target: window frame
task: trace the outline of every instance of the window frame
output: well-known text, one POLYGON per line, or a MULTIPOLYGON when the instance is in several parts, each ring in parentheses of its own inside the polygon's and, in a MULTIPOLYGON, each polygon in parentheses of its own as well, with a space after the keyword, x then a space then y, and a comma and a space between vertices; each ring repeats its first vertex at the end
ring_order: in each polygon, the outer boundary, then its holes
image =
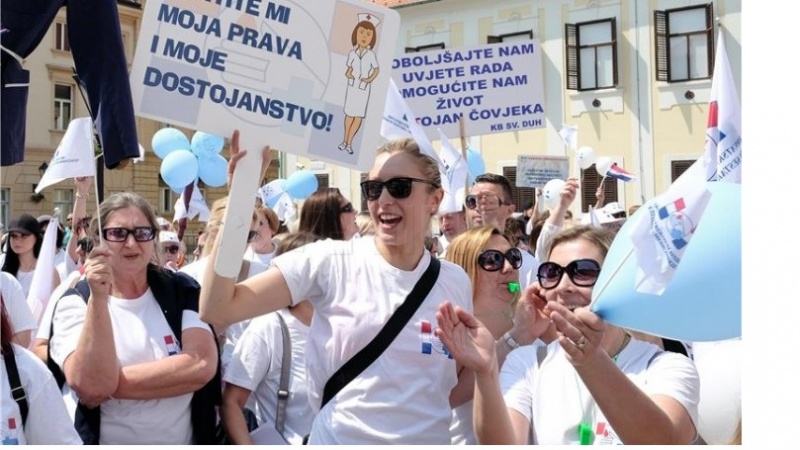
POLYGON ((699 80, 707 80, 713 78, 714 60, 714 21, 713 2, 703 5, 695 5, 672 9, 654 11, 654 31, 656 80, 672 83, 685 82, 699 80), (683 79, 672 78, 672 68, 671 47, 670 42, 672 38, 684 36, 688 39, 692 36, 702 35, 706 34, 706 57, 708 72, 706 76, 693 78, 691 74, 691 63, 692 59, 691 46, 687 45, 687 78, 683 79), (692 32, 670 34, 670 14, 695 9, 705 9, 706 29, 692 32))
POLYGON ((11 218, 11 189, 8 187, 0 188, 0 222, 6 227, 7 227, 11 218))
POLYGON ((73 211, 74 207, 75 195, 75 191, 72 189, 55 189, 53 199, 53 208, 59 208, 62 216, 64 218, 73 211))
POLYGON ((71 52, 71 47, 69 42, 68 33, 68 26, 67 22, 62 20, 55 21, 54 32, 54 49, 58 51, 67 52, 71 52))
MULTIPOLYGON (((589 213, 589 206, 593 206, 597 203, 596 192, 601 182, 602 178, 597 171, 595 164, 586 169, 581 169, 580 178, 581 213, 589 213)), ((603 189, 605 196, 604 201, 604 205, 614 202, 619 202, 619 197, 620 191, 617 180, 613 178, 607 177, 603 185, 603 189)))
POLYGON ((536 197, 535 188, 523 187, 517 187, 516 184, 517 165, 509 166, 504 165, 502 168, 502 174, 509 182, 511 186, 512 198, 512 202, 516 205, 515 212, 524 212, 522 209, 527 201, 534 203, 536 197))
POLYGON ((414 47, 405 47, 405 53, 413 53, 438 50, 445 49, 446 47, 444 42, 438 42, 440 43, 435 43, 414 47))
POLYGON ((693 159, 681 159, 677 160, 670 160, 670 172, 671 182, 675 182, 690 166, 697 161, 693 159))
POLYGON ((619 85, 618 52, 618 46, 616 17, 590 21, 565 24, 565 63, 566 89, 583 92, 615 88, 619 85), (581 56, 581 50, 595 48, 595 56, 599 47, 611 47, 612 80, 610 85, 599 86, 598 75, 598 59, 595 57, 594 82, 594 87, 583 87, 581 74, 582 70, 581 56), (602 44, 580 45, 580 27, 593 25, 609 22, 611 41, 602 44))
POLYGON ((66 130, 74 115, 75 109, 74 94, 75 86, 72 84, 61 82, 53 82, 53 116, 54 120, 53 125, 55 130, 62 131, 66 131, 66 130), (56 91, 58 87, 68 87, 70 95, 68 99, 57 97, 56 91), (65 104, 69 109, 69 113, 65 121, 63 114, 65 104))
POLYGON ((533 30, 529 30, 523 31, 516 32, 497 35, 487 35, 487 43, 490 44, 497 43, 501 43, 505 41, 505 39, 513 38, 523 36, 527 36, 529 40, 533 40, 534 36, 533 30))

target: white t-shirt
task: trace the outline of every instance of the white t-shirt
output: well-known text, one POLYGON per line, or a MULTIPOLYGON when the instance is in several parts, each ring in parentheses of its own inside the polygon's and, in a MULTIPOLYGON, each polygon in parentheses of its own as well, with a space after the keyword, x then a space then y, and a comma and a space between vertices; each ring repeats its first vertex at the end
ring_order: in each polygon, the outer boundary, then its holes
POLYGON ((270 262, 275 255, 275 251, 268 253, 261 254, 257 253, 253 250, 252 246, 248 246, 243 257, 245 259, 249 261, 258 263, 262 264, 265 271, 269 266, 270 262))
POLYGON ((16 362, 21 384, 25 392, 28 409, 27 421, 23 427, 22 417, 18 405, 13 399, 4 358, 0 358, 0 409, 2 413, 0 425, 0 445, 81 445, 82 441, 76 431, 54 380, 49 370, 34 354, 20 346, 13 344, 16 362))
POLYGON ((263 315, 253 319, 237 343, 224 378, 225 382, 250 390, 252 393, 250 398, 255 400, 255 411, 259 425, 275 426, 276 420, 277 394, 280 384, 283 354, 283 337, 279 319, 276 314, 280 314, 286 322, 291 342, 291 368, 288 388, 290 393, 286 406, 284 437, 292 444, 301 445, 304 436, 310 433, 314 415, 308 401, 304 354, 309 328, 293 316, 288 310, 284 309, 272 314, 263 315))
MULTIPOLYGON (((220 357, 221 370, 224 375, 237 342, 250 322, 250 318, 230 325, 225 331, 225 342, 222 348, 222 353, 220 357)), ((202 258, 183 267, 179 270, 194 278, 201 286, 209 258, 202 258)), ((250 261, 247 279, 268 269, 268 266, 259 262, 250 261)))
POLYGON ((36 321, 27 303, 27 300, 23 293, 22 287, 18 281, 9 273, 0 270, 0 288, 2 291, 3 304, 4 303, 15 334, 29 330, 34 330, 38 327, 36 321))
POLYGON ((35 338, 49 340, 50 327, 56 303, 69 287, 74 280, 83 276, 79 271, 74 271, 68 275, 66 279, 55 288, 49 299, 40 321, 35 338))
MULTIPOLYGON (((579 424, 586 423, 594 432, 594 444, 622 444, 572 365, 567 359, 561 345, 556 340, 547 347, 547 355, 539 367, 536 363, 535 347, 528 346, 512 351, 507 357, 500 374, 501 387, 507 407, 518 411, 530 421, 537 443, 543 445, 579 444, 579 439, 577 431, 579 424)), ((661 351, 656 345, 633 339, 620 354, 616 362, 621 371, 649 397, 657 394, 669 396, 682 404, 695 424, 697 423, 699 395, 699 378, 693 362, 681 354, 661 351)))
POLYGON ((27 299, 33 280, 34 270, 26 272, 21 270, 18 270, 16 277, 22 287, 26 299, 27 299))
POLYGON ((521 290, 523 290, 529 285, 538 281, 537 277, 537 273, 540 263, 537 259, 524 249, 520 249, 522 256, 522 265, 519 270, 519 281, 521 286, 521 290))
MULTIPOLYGON (((472 312, 471 282, 462 268, 446 261, 441 261, 441 270, 435 285, 422 304, 397 337, 375 362, 344 388, 319 412, 313 424, 310 443, 337 444, 395 443, 410 444, 449 444, 451 415, 449 394, 457 382, 456 364, 433 333, 437 323, 435 315, 444 300, 472 312)), ((306 362, 310 401, 314 410, 319 410, 325 383, 340 367, 375 337, 430 264, 430 252, 423 252, 418 266, 410 272, 391 266, 377 251, 374 235, 347 241, 325 240, 306 245, 301 250, 289 252, 276 258, 272 262, 282 273, 295 303, 309 298, 315 309, 306 351, 306 362)))
MULTIPOLYGON (((101 405, 100 444, 192 444, 192 431, 190 405, 193 392, 174 397, 143 400, 127 400, 109 399, 101 405)), ((119 367, 163 359, 180 352, 180 343, 171 330, 166 319, 150 289, 137 299, 124 299, 109 297, 108 304, 119 367)), ((87 305, 79 295, 72 295, 63 298, 57 303, 54 320, 54 334, 50 343, 53 360, 63 369, 65 360, 77 347, 85 319, 87 305)), ((210 332, 209 326, 200 320, 197 312, 184 310, 182 316, 182 329, 201 328, 210 332)))

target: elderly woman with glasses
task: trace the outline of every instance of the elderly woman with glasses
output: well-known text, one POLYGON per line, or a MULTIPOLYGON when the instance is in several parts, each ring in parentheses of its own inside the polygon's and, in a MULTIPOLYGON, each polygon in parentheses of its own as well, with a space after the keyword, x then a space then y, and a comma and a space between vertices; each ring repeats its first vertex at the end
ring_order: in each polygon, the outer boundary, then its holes
POLYGON ((546 347, 526 346, 508 354, 500 372, 493 334, 478 319, 462 309, 448 304, 443 305, 437 318, 440 326, 436 332, 458 361, 475 372, 474 424, 476 436, 481 444, 528 444, 530 439, 536 444, 690 444, 697 438, 696 428, 699 394, 699 378, 693 362, 683 355, 664 351, 651 343, 635 340, 623 329, 606 323, 589 309, 592 290, 613 237, 612 231, 584 226, 566 230, 552 237, 546 253, 548 260, 537 270, 541 293, 547 302, 543 310, 555 326, 559 337, 546 347))
MULTIPOLYGON (((201 295, 201 316, 217 327, 307 301, 315 308, 305 352, 309 401, 316 414, 310 434, 309 444, 450 444, 451 398, 458 383, 456 363, 432 333, 436 313, 442 301, 449 300, 470 311, 472 298, 469 278, 461 268, 449 262, 435 259, 424 248, 425 237, 443 196, 439 169, 436 162, 422 152, 412 139, 389 141, 379 149, 373 166, 361 187, 376 228, 376 236, 345 240, 322 240, 274 258, 270 270, 240 283, 217 274, 211 266, 207 268, 201 295), (398 322, 397 335, 375 349, 376 358, 362 370, 344 373, 340 369, 351 361, 363 360, 363 355, 357 356, 384 328, 396 312, 409 310, 409 314, 398 322), (409 296, 413 289, 420 294, 409 296), (409 302, 416 297, 420 303, 409 302)), ((232 140, 230 173, 241 156, 236 132, 232 140)))
POLYGON ((125 192, 112 195, 100 205, 99 219, 101 243, 91 251, 85 265, 85 278, 58 300, 52 326, 54 331, 50 343, 52 358, 61 369, 73 394, 80 403, 75 414, 76 427, 85 443, 116 444, 211 444, 216 417, 213 401, 207 399, 208 389, 220 389, 217 374, 218 357, 212 329, 200 320, 197 311, 199 285, 187 276, 164 269, 152 263, 159 232, 155 214, 147 201, 137 194, 125 192))

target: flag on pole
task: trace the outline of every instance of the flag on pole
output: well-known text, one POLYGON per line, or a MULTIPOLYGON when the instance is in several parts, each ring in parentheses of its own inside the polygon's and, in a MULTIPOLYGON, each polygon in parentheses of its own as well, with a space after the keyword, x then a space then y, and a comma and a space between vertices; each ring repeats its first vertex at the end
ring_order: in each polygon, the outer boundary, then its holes
POLYGON ((442 182, 445 194, 439 209, 439 213, 448 213, 461 211, 463 207, 465 195, 468 172, 468 167, 461 153, 453 147, 448 137, 439 129, 440 140, 442 149, 440 157, 441 159, 442 182))
POLYGON ((285 192, 281 193, 275 206, 273 209, 278 218, 287 225, 296 215, 296 209, 288 193, 285 192))
POLYGON ((31 285, 27 299, 27 303, 37 323, 40 323, 43 314, 49 301, 52 291, 57 287, 53 285, 53 276, 56 272, 55 263, 55 255, 57 232, 60 214, 60 210, 57 208, 47 227, 44 235, 42 245, 31 282, 31 285))
POLYGON ((567 124, 563 124, 561 130, 559 131, 559 135, 562 139, 565 145, 569 148, 573 150, 577 150, 577 126, 567 124))
POLYGON ((612 163, 604 176, 619 180, 625 182, 629 182, 638 178, 633 174, 620 166, 616 163, 612 163))
POLYGON ((89 176, 94 177, 96 168, 94 156, 94 150, 93 131, 91 118, 85 117, 72 120, 69 125, 48 167, 35 190, 38 194, 45 188, 68 178, 84 177, 89 176))
POLYGON ((195 185, 192 191, 190 200, 187 208, 184 196, 186 192, 184 190, 174 207, 175 212, 173 222, 179 221, 184 218, 191 220, 199 216, 199 221, 204 222, 208 222, 210 215, 210 211, 199 189, 195 185))
POLYGON ((417 124, 416 118, 409 108, 393 79, 390 79, 381 130, 381 135, 387 139, 394 139, 410 137, 414 139, 419 147, 422 153, 431 157, 442 167, 441 161, 421 126, 417 124))
POLYGON ((736 87, 727 54, 721 27, 718 34, 714 70, 711 89, 706 137, 707 179, 711 181, 727 181, 741 183, 741 110, 736 87))

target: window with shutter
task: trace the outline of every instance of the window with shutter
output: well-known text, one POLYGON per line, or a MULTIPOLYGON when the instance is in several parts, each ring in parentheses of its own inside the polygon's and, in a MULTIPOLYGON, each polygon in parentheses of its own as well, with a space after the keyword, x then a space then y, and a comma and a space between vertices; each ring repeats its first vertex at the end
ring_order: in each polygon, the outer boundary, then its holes
POLYGON ((596 193, 601 181, 603 184, 603 191, 605 196, 604 201, 604 205, 613 202, 618 202, 618 196, 617 181, 608 177, 603 183, 602 178, 596 170, 596 167, 593 165, 587 169, 581 171, 580 192, 582 202, 581 211, 585 213, 589 211, 589 206, 594 206, 596 203, 596 193))
POLYGON ((671 181, 673 182, 685 172, 696 160, 676 160, 671 162, 671 181))
POLYGON ((566 68, 566 81, 567 89, 583 91, 594 90, 618 86, 617 42, 616 23, 616 18, 610 18, 574 24, 565 24, 566 68))
POLYGON ((533 33, 532 29, 527 31, 523 31, 498 35, 491 35, 487 36, 487 43, 490 44, 496 43, 529 40, 533 40, 533 33))
POLYGON ((317 179, 318 183, 318 190, 325 189, 329 188, 329 175, 327 174, 322 173, 318 174, 314 174, 317 179))
POLYGON ((654 22, 656 69, 656 81, 678 82, 711 78, 713 71, 713 50, 714 46, 713 35, 714 27, 713 6, 711 2, 705 5, 692 6, 662 11, 654 11, 654 22))
POLYGON ((509 167, 503 167, 503 176, 507 178, 511 184, 512 200, 516 207, 515 212, 522 212, 522 209, 527 202, 533 202, 535 197, 535 191, 533 188, 519 187, 516 186, 516 166, 509 167))

